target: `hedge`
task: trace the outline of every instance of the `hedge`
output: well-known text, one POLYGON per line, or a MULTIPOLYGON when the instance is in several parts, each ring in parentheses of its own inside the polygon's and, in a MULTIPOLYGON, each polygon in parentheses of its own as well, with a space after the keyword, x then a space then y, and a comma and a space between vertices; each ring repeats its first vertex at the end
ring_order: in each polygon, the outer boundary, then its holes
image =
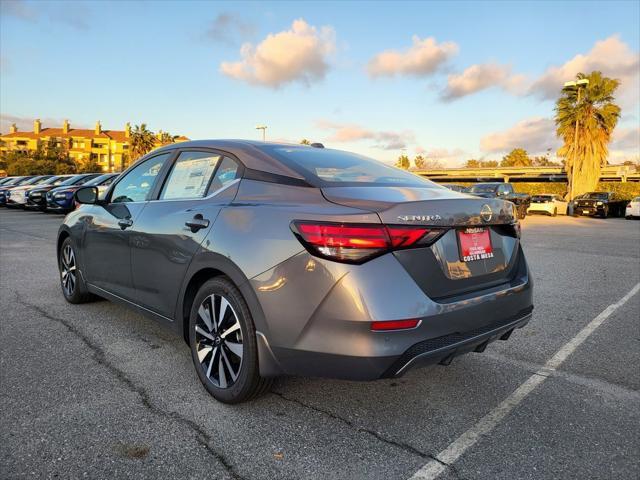
MULTIPOLYGON (((552 194, 558 194, 564 196, 567 192, 567 183, 563 182, 514 182, 512 184, 516 192, 521 193, 526 193, 530 195, 535 195, 547 193, 552 194)), ((630 200, 636 197, 640 196, 640 182, 599 182, 596 191, 609 191, 617 193, 623 199, 630 200)), ((473 185, 473 183, 467 182, 452 182, 460 185, 467 186, 473 185)))

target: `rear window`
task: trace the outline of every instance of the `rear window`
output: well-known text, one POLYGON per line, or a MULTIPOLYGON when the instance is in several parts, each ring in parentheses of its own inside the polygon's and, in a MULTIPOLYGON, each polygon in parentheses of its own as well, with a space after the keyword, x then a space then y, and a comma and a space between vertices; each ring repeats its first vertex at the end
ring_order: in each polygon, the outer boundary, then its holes
POLYGON ((495 192, 498 188, 498 185, 492 184, 477 184, 479 185, 474 185, 468 188, 466 192, 475 193, 491 193, 495 192))
POLYGON ((263 149, 283 163, 307 178, 311 176, 325 186, 360 186, 410 186, 434 188, 441 188, 433 182, 399 169, 386 165, 381 162, 354 153, 337 150, 300 146, 264 146, 263 149))
POLYGON ((585 194, 583 198, 589 199, 606 200, 609 198, 608 193, 598 192, 592 192, 585 194))
POLYGON ((532 197, 532 201, 536 202, 543 201, 541 202, 553 200, 553 196, 551 195, 539 195, 532 197))

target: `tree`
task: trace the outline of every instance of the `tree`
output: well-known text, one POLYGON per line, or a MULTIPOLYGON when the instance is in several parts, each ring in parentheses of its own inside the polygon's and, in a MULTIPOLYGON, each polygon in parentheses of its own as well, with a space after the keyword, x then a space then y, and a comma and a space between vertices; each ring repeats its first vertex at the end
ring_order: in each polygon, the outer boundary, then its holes
POLYGON ((493 160, 489 160, 485 161, 474 159, 468 159, 465 164, 465 168, 494 168, 499 166, 498 161, 493 160))
POLYGON ((532 165, 535 166, 543 167, 548 166, 560 166, 560 164, 556 162, 551 161, 547 156, 537 156, 532 159, 532 165))
POLYGON ((524 167, 532 165, 532 160, 528 155, 527 151, 521 148, 514 148, 508 155, 504 156, 501 162, 500 166, 505 167, 524 167))
POLYGON ((410 166, 410 162, 409 158, 406 154, 402 153, 398 158, 395 165, 398 168, 408 170, 410 166))
POLYGON ((89 160, 81 164, 78 168, 77 173, 94 173, 102 171, 102 167, 94 158, 90 158, 89 160))
POLYGON ((424 158, 422 155, 418 154, 414 159, 414 164, 416 168, 420 169, 424 169, 426 163, 424 158))
POLYGON ((158 135, 158 140, 161 146, 162 145, 166 145, 174 143, 178 137, 177 135, 171 135, 170 133, 166 132, 160 131, 158 135))
POLYGON ((604 77, 601 72, 595 71, 589 74, 577 73, 577 80, 588 80, 586 87, 578 84, 576 88, 564 88, 556 104, 555 113, 556 134, 564 143, 557 154, 564 159, 572 198, 583 193, 595 190, 600 176, 601 166, 606 164, 608 155, 608 146, 614 129, 620 117, 620 107, 614 103, 614 94, 620 83, 619 80, 604 77))
POLYGON ((130 146, 131 158, 135 161, 153 149, 156 145, 156 137, 153 132, 147 129, 146 124, 136 125, 130 134, 130 146))
POLYGON ((300 141, 300 144, 307 145, 311 145, 311 143, 308 139, 304 138, 300 141))

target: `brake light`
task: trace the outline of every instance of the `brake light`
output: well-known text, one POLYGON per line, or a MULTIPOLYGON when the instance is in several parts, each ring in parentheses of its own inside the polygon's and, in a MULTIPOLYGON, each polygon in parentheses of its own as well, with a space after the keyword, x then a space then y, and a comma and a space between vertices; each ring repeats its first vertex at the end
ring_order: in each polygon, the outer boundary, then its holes
POLYGON ((425 246, 433 242, 444 231, 418 226, 389 226, 378 224, 352 224, 321 222, 294 221, 291 225, 292 229, 301 242, 312 254, 333 260, 348 263, 360 263, 394 249, 409 248, 413 246, 425 246))
POLYGON ((417 327, 419 324, 420 320, 416 319, 411 319, 407 320, 380 321, 371 322, 371 331, 385 331, 398 330, 411 329, 417 327))

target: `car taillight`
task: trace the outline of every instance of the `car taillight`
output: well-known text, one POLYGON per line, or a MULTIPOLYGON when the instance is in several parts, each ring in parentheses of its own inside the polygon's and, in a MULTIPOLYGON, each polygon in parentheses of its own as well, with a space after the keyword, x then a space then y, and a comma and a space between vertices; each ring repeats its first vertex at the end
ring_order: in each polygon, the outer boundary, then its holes
POLYGON ((336 261, 348 263, 360 263, 391 250, 431 245, 445 230, 417 226, 390 226, 378 224, 353 224, 322 222, 294 221, 291 225, 292 230, 310 253, 336 261))

